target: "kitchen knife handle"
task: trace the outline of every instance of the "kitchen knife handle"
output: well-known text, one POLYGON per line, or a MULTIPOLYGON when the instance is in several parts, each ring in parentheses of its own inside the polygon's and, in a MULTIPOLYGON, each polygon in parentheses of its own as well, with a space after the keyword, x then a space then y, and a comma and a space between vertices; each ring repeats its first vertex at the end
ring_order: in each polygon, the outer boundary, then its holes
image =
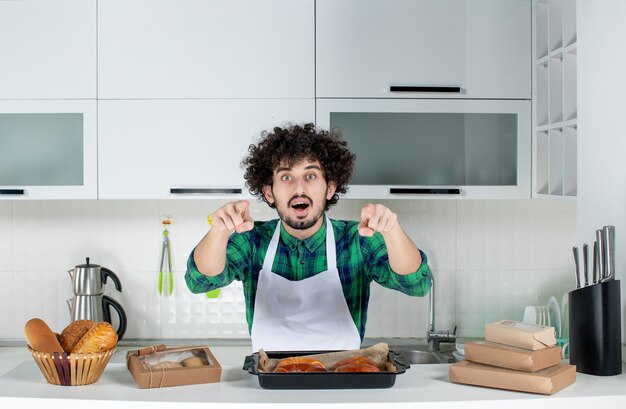
POLYGON ((408 86, 390 85, 390 92, 413 92, 436 93, 461 93, 462 88, 459 86, 408 86))
POLYGON ((0 189, 0 195, 24 195, 25 193, 24 189, 0 189))
POLYGON ((457 195, 461 194, 460 189, 456 188, 390 188, 390 194, 450 194, 457 195))
POLYGON ((242 189, 240 188, 170 188, 170 194, 242 194, 242 189))

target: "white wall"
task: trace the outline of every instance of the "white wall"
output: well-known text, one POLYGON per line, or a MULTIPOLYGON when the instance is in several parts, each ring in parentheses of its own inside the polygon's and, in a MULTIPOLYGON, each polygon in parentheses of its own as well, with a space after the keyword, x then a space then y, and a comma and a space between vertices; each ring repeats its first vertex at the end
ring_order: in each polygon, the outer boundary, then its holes
MULTIPOLYGON (((0 339, 23 339, 23 324, 32 317, 42 317, 58 332, 70 321, 65 300, 72 296, 67 269, 84 262, 85 257, 116 272, 122 281, 124 291, 120 294, 109 288, 107 292, 123 304, 129 317, 129 325, 126 338, 246 338, 247 331, 241 285, 232 285, 224 290, 220 299, 212 300, 188 292, 184 282, 185 264, 189 253, 207 230, 206 215, 223 203, 215 200, 178 200, 172 201, 0 201, 0 339), (174 221, 170 228, 175 272, 175 292, 173 297, 157 295, 157 281, 162 235, 161 214, 171 214, 174 221)), ((572 202, 535 199, 531 200, 401 200, 385 202, 396 211, 406 231, 429 256, 431 267, 437 279, 437 328, 450 330, 456 323, 460 336, 483 336, 484 323, 500 319, 521 319, 525 305, 545 305, 552 294, 560 301, 563 293, 572 289, 574 284, 570 255, 575 236, 576 205, 572 202)), ((366 336, 424 337, 426 331, 428 298, 409 297, 373 284, 366 336)), ((358 217, 363 201, 343 200, 331 212, 330 217, 354 219, 358 217)), ((254 203, 252 207, 254 217, 259 220, 274 218, 274 212, 264 204, 254 203)))
POLYGON ((608 225, 616 225, 616 279, 621 280, 622 336, 623 342, 626 317, 626 287, 624 283, 626 267, 624 253, 626 249, 626 175, 626 75, 626 54, 623 49, 626 42, 626 3, 622 0, 584 1, 578 0, 577 4, 578 54, 578 183, 577 236, 578 242, 593 243, 595 229, 608 225))

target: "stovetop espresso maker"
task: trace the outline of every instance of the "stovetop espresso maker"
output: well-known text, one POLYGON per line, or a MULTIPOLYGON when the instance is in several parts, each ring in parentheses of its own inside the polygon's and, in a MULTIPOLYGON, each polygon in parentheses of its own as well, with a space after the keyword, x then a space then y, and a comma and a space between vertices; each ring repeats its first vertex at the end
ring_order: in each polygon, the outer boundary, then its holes
POLYGON ((122 292, 121 282, 115 273, 109 269, 96 264, 91 264, 87 256, 85 264, 77 265, 74 269, 68 270, 72 283, 72 288, 75 296, 67 301, 72 321, 88 319, 97 322, 107 322, 112 323, 112 319, 110 311, 111 306, 116 311, 119 318, 118 339, 122 338, 126 330, 127 320, 125 312, 120 303, 112 298, 104 295, 105 286, 109 278, 112 280, 117 291, 122 292))

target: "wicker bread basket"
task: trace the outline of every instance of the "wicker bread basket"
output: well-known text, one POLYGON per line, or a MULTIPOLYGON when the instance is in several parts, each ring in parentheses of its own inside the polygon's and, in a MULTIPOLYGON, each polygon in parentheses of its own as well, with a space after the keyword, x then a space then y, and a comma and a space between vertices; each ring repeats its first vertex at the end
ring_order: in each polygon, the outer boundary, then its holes
POLYGON ((28 346, 29 351, 45 377, 48 383, 66 386, 76 386, 92 384, 98 381, 115 350, 115 349, 100 353, 81 354, 51 353, 46 353, 33 350, 28 346))

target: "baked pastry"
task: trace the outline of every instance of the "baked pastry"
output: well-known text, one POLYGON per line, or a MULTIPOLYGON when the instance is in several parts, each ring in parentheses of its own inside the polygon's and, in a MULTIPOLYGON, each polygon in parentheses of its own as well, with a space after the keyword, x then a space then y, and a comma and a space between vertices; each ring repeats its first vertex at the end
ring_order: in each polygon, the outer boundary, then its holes
POLYGON ((380 372, 380 370, 375 366, 367 364, 348 364, 336 368, 334 372, 380 372))
POLYGON ((72 350, 76 345, 82 338, 97 322, 90 320, 76 320, 69 324, 62 332, 60 336, 60 342, 62 347, 66 353, 71 353, 72 350))
POLYGON ((164 361, 158 363, 154 365, 152 365, 152 368, 157 369, 181 368, 184 366, 179 362, 173 361, 164 361))
POLYGON ((274 372, 278 373, 297 372, 326 372, 325 368, 315 364, 303 362, 298 362, 300 363, 295 363, 285 364, 275 369, 274 372))
POLYGON ((198 356, 195 356, 184 359, 181 363, 183 367, 190 367, 207 365, 209 363, 204 359, 198 356))
POLYGON ((25 335, 28 343, 33 350, 46 353, 55 353, 53 352, 63 353, 64 351, 55 334, 44 321, 38 318, 34 318, 25 323, 25 335))
POLYGON ((339 368, 339 367, 351 364, 366 364, 377 367, 379 366, 372 360, 369 358, 360 356, 358 357, 351 357, 343 359, 339 361, 334 364, 334 368, 339 368))
POLYGON ((87 331, 87 332, 78 342, 71 351, 71 353, 78 354, 101 353, 112 349, 116 346, 118 339, 118 335, 110 323, 106 322, 100 322, 87 331))
POLYGON ((285 358, 280 360, 277 364, 275 368, 275 373, 278 368, 283 366, 288 365, 303 363, 314 365, 319 367, 325 370, 325 366, 322 362, 318 360, 313 358, 301 357, 291 357, 285 358))

